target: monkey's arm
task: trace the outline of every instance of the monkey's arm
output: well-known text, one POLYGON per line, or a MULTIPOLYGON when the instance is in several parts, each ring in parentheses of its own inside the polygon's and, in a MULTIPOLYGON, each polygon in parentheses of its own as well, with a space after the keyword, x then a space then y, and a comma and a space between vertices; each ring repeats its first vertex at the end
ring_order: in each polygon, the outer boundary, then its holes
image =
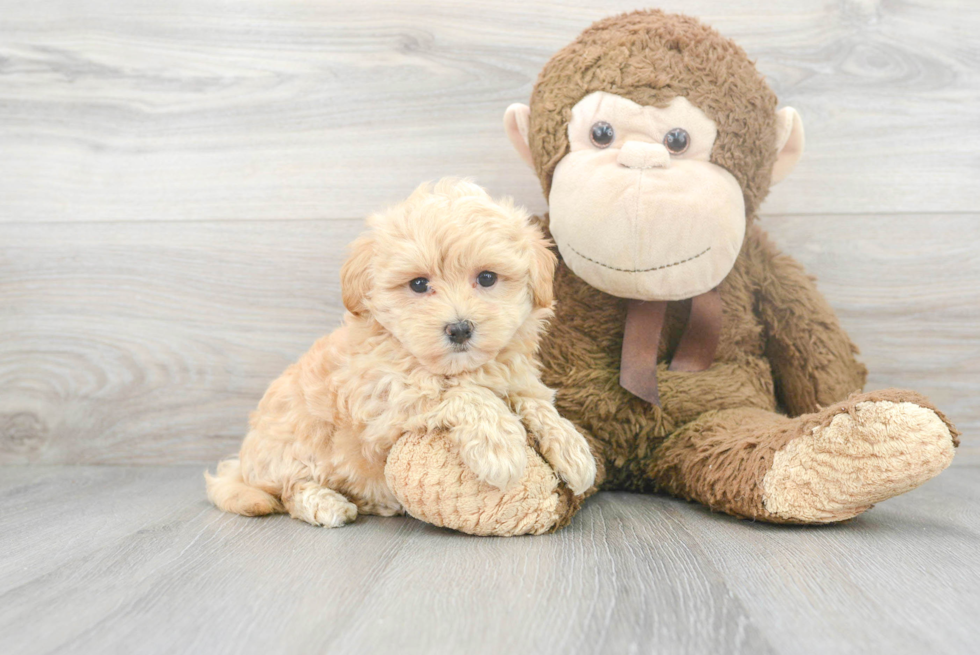
POLYGON ((841 327, 833 310, 817 289, 814 281, 797 261, 779 252, 759 228, 752 226, 747 254, 757 263, 760 296, 759 311, 766 328, 766 355, 771 364, 779 401, 792 416, 813 412, 840 401, 864 386, 868 370, 854 358, 859 351, 841 327))

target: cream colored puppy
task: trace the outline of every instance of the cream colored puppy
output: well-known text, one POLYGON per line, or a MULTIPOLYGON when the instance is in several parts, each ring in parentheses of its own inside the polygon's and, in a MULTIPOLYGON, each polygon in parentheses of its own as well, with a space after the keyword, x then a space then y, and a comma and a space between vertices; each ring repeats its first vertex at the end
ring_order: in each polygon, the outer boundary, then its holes
POLYGON ((342 327, 319 341, 270 386, 250 420, 251 427, 237 458, 220 462, 215 477, 205 473, 209 500, 225 511, 251 516, 283 512, 314 525, 341 526, 361 513, 393 515, 402 510, 383 479, 386 457, 395 441, 408 431, 445 431, 459 447, 462 459, 480 479, 503 490, 520 478, 526 464, 525 444, 530 431, 541 454, 577 495, 592 486, 597 468, 584 438, 553 407, 553 392, 540 382, 536 352, 540 334, 552 312, 552 284, 556 259, 543 236, 529 224, 526 212, 507 201, 495 204, 483 189, 469 182, 447 179, 432 186, 422 185, 403 203, 367 219, 370 230, 357 239, 341 272, 343 300, 348 311, 342 327))

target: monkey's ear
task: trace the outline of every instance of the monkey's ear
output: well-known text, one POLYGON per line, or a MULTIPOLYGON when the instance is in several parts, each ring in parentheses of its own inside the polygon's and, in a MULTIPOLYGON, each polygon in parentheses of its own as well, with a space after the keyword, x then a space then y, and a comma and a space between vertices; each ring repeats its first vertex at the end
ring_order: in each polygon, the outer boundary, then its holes
POLYGON ((370 266, 374 253, 374 239, 372 234, 364 234, 356 239, 350 246, 350 255, 343 265, 340 272, 342 297, 345 308, 356 316, 362 316, 368 311, 364 301, 370 290, 372 279, 370 266))
POLYGON ((776 142, 777 158, 773 167, 771 184, 775 184, 785 179, 799 161, 804 151, 805 141, 804 132, 801 118, 796 110, 790 107, 785 107, 777 112, 776 119, 777 137, 776 142))
POLYGON ((516 102, 507 108, 504 115, 504 126, 511 143, 519 155, 527 165, 534 169, 534 163, 528 141, 530 113, 530 107, 516 102))

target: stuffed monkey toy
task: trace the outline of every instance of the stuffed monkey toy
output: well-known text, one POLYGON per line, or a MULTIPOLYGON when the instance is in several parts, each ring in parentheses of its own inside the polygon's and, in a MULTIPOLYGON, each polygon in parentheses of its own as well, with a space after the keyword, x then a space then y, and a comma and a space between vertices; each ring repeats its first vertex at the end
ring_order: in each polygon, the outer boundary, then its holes
MULTIPOLYGON (((505 128, 518 153, 535 170, 550 206, 541 223, 556 243, 560 259, 555 281, 556 315, 541 348, 545 384, 557 390, 556 407, 589 439, 599 470, 595 488, 672 494, 738 517, 776 523, 827 523, 853 518, 875 503, 917 487, 950 465, 959 434, 941 412, 916 392, 893 389, 860 394, 867 374, 828 303, 796 260, 779 253, 757 224, 756 214, 771 185, 786 177, 803 153, 804 137, 800 115, 790 107, 776 111, 777 99, 742 48, 691 17, 654 11, 634 12, 597 22, 547 62, 534 88, 529 106, 511 105, 505 115, 505 128)), ((476 484, 461 496, 434 519, 416 478, 410 485, 398 473, 412 457, 445 466, 447 453, 430 443, 397 449, 388 460, 389 481, 411 514, 459 530, 464 513, 480 513, 483 534, 516 534, 521 515, 533 516, 534 533, 565 524, 580 505, 557 480, 532 466, 517 493, 525 504, 507 503, 500 492, 476 484), (509 525, 496 529, 497 515, 509 515, 509 525)), ((457 493, 462 473, 442 471, 439 493, 457 493)))

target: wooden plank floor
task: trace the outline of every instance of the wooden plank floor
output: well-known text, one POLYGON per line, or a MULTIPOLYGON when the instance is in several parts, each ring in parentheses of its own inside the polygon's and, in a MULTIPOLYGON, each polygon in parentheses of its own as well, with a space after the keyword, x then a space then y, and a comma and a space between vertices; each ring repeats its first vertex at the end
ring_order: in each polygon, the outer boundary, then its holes
POLYGON ((671 498, 605 493, 592 499, 570 527, 554 535, 505 539, 474 538, 438 529, 407 518, 362 517, 353 525, 337 530, 317 529, 285 517, 250 519, 220 513, 205 501, 200 467, 9 467, 0 467, 0 648, 6 655, 52 653, 480 653, 975 653, 980 635, 980 467, 951 469, 920 489, 884 503, 847 524, 812 528, 781 527, 735 520, 671 498))
POLYGON ((219 513, 204 500, 202 467, 237 449, 247 418, 270 380, 341 319, 338 269, 366 214, 403 197, 423 179, 464 175, 539 212, 546 208, 537 180, 510 149, 500 123, 507 104, 527 101, 542 64, 594 20, 639 6, 634 0, 363 0, 352 2, 293 0, 93 0, 53 3, 0 1, 0 655, 52 653, 682 653, 976 653, 980 642, 980 286, 980 120, 980 5, 974 0, 798 0, 659 0, 658 7, 698 15, 744 46, 785 104, 802 112, 808 152, 792 176, 774 189, 762 210, 762 225, 813 274, 863 353, 872 387, 903 386, 927 393, 965 432, 954 467, 932 482, 844 525, 802 529, 740 522, 670 498, 613 494, 594 497, 566 531, 538 538, 477 539, 404 519, 363 518, 343 530, 319 530, 284 517, 246 519, 219 513))

